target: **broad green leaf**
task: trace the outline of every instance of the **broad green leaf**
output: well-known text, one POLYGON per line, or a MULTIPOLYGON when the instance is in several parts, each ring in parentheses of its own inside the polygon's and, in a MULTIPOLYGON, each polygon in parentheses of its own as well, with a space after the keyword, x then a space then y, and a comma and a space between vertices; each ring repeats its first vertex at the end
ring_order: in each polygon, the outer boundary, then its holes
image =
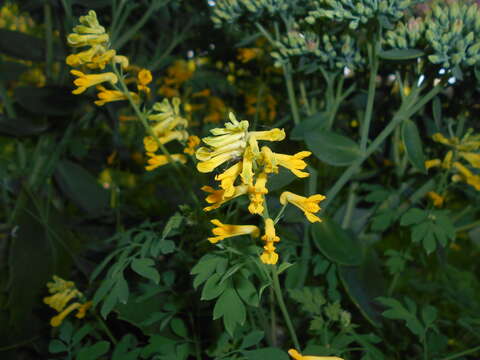
POLYGON ((407 119, 403 121, 402 126, 401 132, 402 136, 402 141, 404 145, 406 152, 408 158, 412 165, 420 171, 426 174, 425 161, 425 157, 423 151, 422 143, 417 126, 411 119, 407 119))
POLYGON ((351 164, 362 157, 362 153, 358 145, 352 140, 345 136, 328 131, 321 131, 319 132, 308 132, 305 136, 305 140, 307 147, 317 158, 326 163, 335 166, 346 166, 351 164))
POLYGON ((386 60, 408 60, 415 59, 424 55, 425 54, 423 51, 416 49, 392 49, 390 50, 382 51, 379 53, 379 57, 386 60))
POLYGON ((134 259, 131 264, 131 268, 138 274, 146 278, 151 280, 156 284, 158 284, 160 280, 160 276, 158 272, 154 267, 154 261, 151 259, 146 258, 143 258, 139 259, 134 259))
POLYGON ((36 61, 45 61, 45 41, 36 37, 15 31, 4 29, 0 29, 0 53, 20 59, 36 61))
POLYGON ((341 265, 359 265, 363 260, 364 255, 362 248, 355 237, 344 230, 333 220, 327 217, 323 217, 322 222, 318 222, 311 225, 312 236, 315 244, 318 248, 328 259, 341 265))
POLYGON ((232 336, 237 325, 237 324, 242 325, 244 324, 246 317, 246 312, 245 307, 242 302, 234 288, 228 287, 223 293, 217 301, 214 308, 213 317, 214 320, 218 319, 223 317, 224 324, 226 329, 228 333, 232 336))
POLYGON ((296 125, 290 133, 290 139, 295 140, 304 140, 307 133, 312 132, 320 132, 322 127, 324 126, 327 118, 323 112, 319 112, 310 116, 305 119, 303 119, 300 123, 296 125))
POLYGON ((77 331, 75 333, 72 338, 71 344, 74 345, 75 345, 84 339, 84 337, 94 330, 92 326, 89 324, 87 324, 85 325, 77 331))
POLYGON ((405 226, 409 226, 414 224, 418 224, 422 222, 427 218, 428 214, 428 212, 424 210, 417 208, 411 208, 401 216, 400 225, 405 226))
POLYGON ((163 230, 162 234, 162 238, 164 239, 173 231, 179 228, 183 220, 183 216, 177 213, 172 216, 169 219, 163 230))
POLYGON ((93 215, 98 215, 106 209, 109 203, 109 193, 99 185, 96 178, 89 173, 89 172, 79 165, 67 160, 62 160, 58 165, 55 174, 55 178, 63 192, 77 205, 84 210, 93 215))
POLYGON ((234 286, 238 294, 243 301, 247 304, 251 306, 255 306, 255 307, 259 305, 259 298, 255 286, 251 283, 249 279, 241 275, 235 276, 234 281, 234 286))
POLYGON ((211 300, 216 298, 224 292, 228 285, 229 281, 222 281, 222 274, 216 273, 209 277, 204 286, 202 291, 201 300, 211 300))
POLYGON ((215 271, 217 264, 222 258, 208 254, 206 256, 202 257, 196 265, 192 269, 190 273, 193 275, 196 275, 194 280, 193 285, 195 289, 209 278, 211 274, 215 271))
POLYGON ((170 326, 173 332, 177 335, 183 338, 187 338, 188 334, 188 331, 186 326, 183 320, 179 318, 173 318, 170 323, 170 326))
POLYGON ((127 282, 123 276, 123 274, 116 279, 115 290, 114 290, 117 294, 119 302, 125 304, 127 303, 129 295, 129 287, 127 282))
POLYGON ((95 360, 107 353, 110 347, 110 343, 106 341, 100 341, 95 344, 94 345, 82 348, 78 353, 76 360, 95 360))
POLYGON ((270 347, 266 348, 248 351, 242 351, 243 355, 249 360, 289 360, 290 358, 285 351, 281 350, 277 348, 270 347))
POLYGON ((48 349, 50 353, 54 354, 63 352, 67 351, 67 346, 61 341, 57 339, 53 339, 49 344, 49 348, 48 349))
POLYGON ((244 337, 240 346, 240 348, 245 349, 249 347, 253 346, 259 343, 264 337, 264 331, 256 330, 251 332, 244 337))
POLYGON ((295 180, 298 178, 293 174, 293 173, 286 169, 280 168, 278 173, 276 174, 271 174, 268 181, 268 186, 269 192, 272 192, 283 188, 291 183, 295 180))
POLYGON ((93 304, 94 307, 103 300, 115 284, 115 280, 109 277, 103 280, 100 286, 95 293, 95 294, 92 300, 93 304))
POLYGON ((106 319, 108 315, 115 307, 118 303, 118 295, 116 291, 116 287, 113 287, 113 290, 107 295, 102 304, 100 312, 102 317, 106 319))
POLYGON ((436 308, 430 305, 426 305, 422 310, 421 316, 425 327, 429 327, 434 323, 437 318, 437 313, 438 313, 436 308))

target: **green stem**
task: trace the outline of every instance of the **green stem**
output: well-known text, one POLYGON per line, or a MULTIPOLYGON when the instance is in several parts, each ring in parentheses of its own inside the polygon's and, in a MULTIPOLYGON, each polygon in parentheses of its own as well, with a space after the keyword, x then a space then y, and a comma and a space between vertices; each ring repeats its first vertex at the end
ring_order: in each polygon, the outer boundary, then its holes
POLYGON ((479 346, 472 348, 452 355, 451 355, 441 359, 439 360, 451 360, 459 358, 465 355, 471 354, 480 351, 480 346, 479 346))
POLYGON ((102 329, 106 334, 112 343, 116 345, 118 342, 108 327, 103 319, 97 314, 95 314, 95 318, 96 318, 99 324, 102 329))
POLYGON ((283 66, 284 76, 286 84, 292 115, 294 122, 295 125, 299 124, 300 120, 300 118, 294 90, 292 77, 291 70, 291 64, 289 63, 283 66))
POLYGON ((311 117, 312 113, 309 103, 308 98, 306 91, 305 83, 302 79, 300 82, 300 91, 302 100, 304 104, 307 115, 311 117))
POLYGON ((372 120, 373 108, 375 96, 376 84, 376 80, 378 72, 378 66, 379 68, 377 53, 377 43, 373 44, 368 44, 368 54, 371 72, 370 70, 370 74, 368 92, 367 105, 363 122, 362 121, 361 132, 360 149, 362 152, 366 150, 371 120, 372 120))
POLYGON ((273 284, 274 291, 277 299, 277 302, 279 306, 290 334, 293 343, 296 349, 300 349, 300 345, 294 328, 284 301, 280 285, 277 267, 276 265, 272 266, 273 284))
POLYGON ((343 229, 347 229, 349 227, 353 213, 353 211, 355 204, 355 197, 356 199, 355 191, 358 186, 358 182, 355 182, 351 184, 348 197, 345 213, 343 221, 341 225, 343 229))
POLYGON ((466 231, 476 227, 479 226, 480 226, 480 220, 478 220, 472 223, 461 226, 456 228, 456 232, 466 231))
POLYGON ((270 334, 272 346, 277 346, 276 329, 276 322, 275 301, 275 297, 274 290, 271 286, 270 289, 270 334))
POLYGON ((273 222, 274 222, 274 225, 276 225, 280 219, 283 214, 285 210, 288 205, 288 201, 285 205, 284 204, 275 218, 273 222))

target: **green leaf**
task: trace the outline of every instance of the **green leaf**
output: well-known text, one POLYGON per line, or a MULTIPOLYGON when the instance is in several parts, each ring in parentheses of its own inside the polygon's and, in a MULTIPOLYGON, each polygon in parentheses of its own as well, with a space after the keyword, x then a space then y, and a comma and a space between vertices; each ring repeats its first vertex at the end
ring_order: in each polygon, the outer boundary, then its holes
POLYGON ((152 280, 156 284, 158 284, 160 280, 160 276, 158 272, 154 267, 154 260, 146 258, 142 258, 140 259, 134 259, 131 264, 132 270, 143 277, 152 280))
POLYGON ((425 305, 427 306, 423 307, 421 315, 422 315, 422 319, 424 324, 427 328, 431 326, 435 321, 437 318, 437 313, 438 313, 436 308, 430 305, 425 305))
POLYGON ((199 261, 192 269, 190 273, 193 275, 196 275, 194 280, 193 285, 195 289, 210 277, 210 276, 215 270, 217 264, 222 258, 209 254, 207 254, 199 260, 199 261))
POLYGON ((30 112, 41 115, 56 116, 62 116, 71 115, 73 110, 77 108, 79 102, 79 98, 70 93, 69 89, 63 87, 53 86, 48 86, 40 88, 31 86, 22 86, 15 89, 14 94, 16 99, 20 105, 30 112))
POLYGON ((207 280, 202 291, 201 300, 211 300, 216 298, 222 294, 225 290, 229 282, 230 281, 222 281, 222 274, 216 273, 211 276, 207 280))
POLYGON ((83 348, 79 351, 76 359, 79 360, 95 360, 99 358, 101 356, 107 353, 110 347, 110 343, 106 341, 100 341, 95 344, 91 346, 85 347, 83 348))
POLYGON ((55 173, 55 178, 63 192, 78 206, 92 215, 98 215, 106 209, 108 208, 109 200, 109 193, 99 185, 96 178, 81 166, 67 160, 64 160, 59 162, 55 173))
POLYGON ((252 346, 257 345, 264 337, 264 331, 256 330, 251 332, 244 337, 240 346, 241 349, 245 349, 252 346))
POLYGON ((318 133, 322 130, 320 130, 325 124, 327 118, 324 112, 319 112, 306 118, 296 125, 290 133, 290 139, 295 140, 304 140, 307 133, 314 132, 318 133))
POLYGON ((112 291, 109 293, 103 302, 102 305, 100 312, 103 318, 106 319, 109 313, 114 309, 118 302, 118 295, 116 291, 116 290, 115 286, 112 291))
POLYGON ((418 224, 424 221, 427 217, 428 216, 428 212, 418 208, 411 208, 401 216, 400 225, 405 226, 409 226, 414 224, 418 224))
POLYGON ((379 53, 379 57, 386 60, 408 60, 415 59, 424 55, 425 54, 423 51, 416 49, 392 49, 390 50, 382 51, 379 53))
POLYGON ((123 274, 117 278, 115 286, 115 290, 114 290, 117 294, 119 302, 125 304, 127 303, 129 295, 129 289, 127 281, 124 279, 123 274))
POLYGON ((242 275, 234 277, 234 286, 238 294, 243 301, 247 304, 251 306, 257 307, 259 304, 259 298, 255 286, 251 283, 249 279, 242 275))
POLYGON ((306 312, 313 315, 322 315, 322 308, 326 303, 325 297, 323 293, 323 289, 319 287, 304 287, 300 289, 289 289, 289 293, 290 297, 301 305, 301 309, 306 312))
POLYGON ((78 344, 79 342, 83 340, 85 336, 86 336, 91 332, 93 331, 93 327, 89 324, 87 324, 85 325, 77 331, 75 333, 73 337, 72 338, 71 344, 74 345, 78 344))
POLYGON ((15 31, 0 29, 0 52, 13 57, 26 60, 39 61, 45 61, 45 41, 36 37, 15 31))
POLYGON ((373 231, 381 231, 379 232, 386 230, 389 226, 395 222, 397 215, 397 214, 396 210, 392 209, 385 209, 374 216, 371 227, 373 231))
POLYGON ((422 336, 424 332, 424 327, 417 318, 416 313, 416 306, 412 301, 408 299, 407 305, 410 305, 408 309, 404 306, 397 300, 392 298, 380 297, 376 299, 382 304, 389 308, 381 314, 388 319, 403 320, 405 321, 407 326, 413 334, 418 336, 422 336))
POLYGON ((93 304, 94 307, 103 300, 115 284, 115 281, 109 277, 103 280, 100 286, 95 293, 95 294, 92 300, 93 304))
POLYGON ((61 341, 57 339, 53 339, 49 344, 49 352, 54 354, 63 352, 67 351, 67 346, 61 341))
POLYGON ((182 223, 183 219, 182 215, 178 213, 177 213, 172 216, 169 219, 163 230, 162 235, 162 239, 164 239, 173 231, 178 229, 182 223))
POLYGON ((322 253, 330 260, 342 265, 359 265, 363 260, 363 253, 362 248, 357 240, 351 235, 344 230, 333 220, 327 217, 323 217, 322 222, 315 223, 311 226, 312 236, 315 244, 322 253))
POLYGON ((351 164, 362 157, 362 153, 358 145, 352 140, 342 135, 327 131, 323 131, 319 132, 308 132, 305 136, 305 141, 308 148, 317 158, 326 163, 335 166, 346 166, 351 164))
POLYGON ((187 338, 188 334, 188 331, 183 320, 179 318, 173 318, 170 323, 170 326, 173 332, 177 335, 183 338, 187 338))
POLYGON ((246 314, 245 307, 237 293, 232 287, 226 289, 217 301, 214 308, 213 317, 214 320, 224 317, 223 318, 224 323, 226 330, 232 337, 237 324, 242 325, 244 324, 246 318, 246 314))
POLYGON ((437 246, 436 245, 436 240, 434 235, 431 231, 432 226, 429 226, 429 231, 428 229, 423 239, 423 244, 425 251, 426 249, 427 254, 429 254, 435 251, 437 246))
POLYGON ((407 119, 403 121, 401 132, 402 136, 402 141, 406 151, 407 156, 412 165, 420 171, 426 174, 425 161, 425 157, 423 151, 422 143, 417 126, 411 119, 407 119))
POLYGON ((442 118, 442 105, 439 97, 438 96, 433 99, 432 104, 432 108, 433 118, 437 127, 437 131, 441 130, 442 118))
POLYGON ((243 355, 249 360, 288 360, 290 359, 286 352, 277 348, 270 347, 266 348, 249 351, 242 351, 243 355))
POLYGON ((47 130, 50 126, 44 121, 39 121, 33 120, 29 118, 18 117, 14 119, 6 117, 7 116, 0 115, 0 134, 4 134, 12 136, 26 136, 37 135, 47 130))

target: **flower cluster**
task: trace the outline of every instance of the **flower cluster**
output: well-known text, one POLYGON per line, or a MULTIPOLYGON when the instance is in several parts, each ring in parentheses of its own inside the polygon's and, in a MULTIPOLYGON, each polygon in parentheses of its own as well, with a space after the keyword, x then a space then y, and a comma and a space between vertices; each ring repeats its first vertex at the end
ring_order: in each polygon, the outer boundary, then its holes
POLYGON ((451 148, 446 154, 443 160, 437 158, 426 161, 425 165, 427 169, 435 167, 440 167, 448 170, 453 169, 456 171, 451 180, 455 182, 462 181, 472 186, 478 191, 480 191, 480 175, 474 173, 471 169, 480 169, 480 135, 471 135, 471 131, 466 134, 462 139, 455 137, 447 138, 439 133, 433 134, 433 140, 451 148), (464 160, 463 164, 460 160, 464 160))
POLYGON ((50 320, 51 327, 58 327, 67 316, 72 312, 76 310, 77 312, 75 316, 80 319, 85 317, 87 310, 91 307, 92 303, 91 301, 86 301, 84 296, 75 286, 73 282, 62 279, 57 276, 53 276, 53 282, 48 282, 47 285, 49 293, 53 295, 43 298, 44 303, 48 305, 59 313, 50 320))
MULTIPOLYGON (((285 130, 276 128, 266 131, 248 131, 249 124, 247 120, 238 121, 232 112, 229 116, 230 121, 226 123, 224 128, 216 128, 211 130, 212 135, 202 139, 206 145, 199 148, 195 153, 198 160, 197 168, 200 172, 208 173, 213 171, 224 164, 234 162, 221 173, 215 176, 215 180, 219 182, 219 189, 215 189, 209 186, 205 186, 201 189, 210 194, 205 198, 209 205, 203 209, 209 211, 216 209, 231 200, 243 195, 248 195, 250 202, 247 210, 252 214, 260 215, 264 218, 265 228, 265 235, 261 238, 265 242, 264 251, 261 257, 262 262, 269 264, 275 264, 278 260, 274 244, 280 240, 275 231, 274 222, 267 214, 265 196, 268 192, 267 184, 269 174, 278 173, 280 166, 287 169, 300 178, 308 177, 309 173, 303 171, 307 165, 303 159, 312 153, 303 151, 293 155, 288 155, 274 152, 267 146, 259 146, 259 141, 282 141, 285 137, 285 130)), ((314 222, 321 220, 313 214, 320 210, 318 203, 324 199, 324 195, 315 195, 307 198, 288 192, 283 192, 280 197, 280 203, 285 206, 289 203, 295 205, 303 211, 309 221, 314 222)), ((260 231, 256 225, 234 225, 224 224, 216 219, 211 221, 217 227, 212 230, 215 236, 208 239, 213 243, 234 236, 249 234, 255 237, 259 237, 260 231)))

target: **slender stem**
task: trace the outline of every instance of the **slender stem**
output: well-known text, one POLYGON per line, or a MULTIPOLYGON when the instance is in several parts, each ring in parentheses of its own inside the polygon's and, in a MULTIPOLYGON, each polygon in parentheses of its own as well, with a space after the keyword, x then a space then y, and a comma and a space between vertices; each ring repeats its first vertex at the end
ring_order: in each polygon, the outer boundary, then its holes
POLYGON ((370 43, 368 46, 368 54, 370 66, 370 74, 368 92, 367 105, 363 122, 361 128, 361 132, 360 149, 362 152, 366 150, 371 120, 372 120, 373 108, 375 96, 376 80, 378 71, 378 67, 377 47, 377 43, 373 44, 370 43))
POLYGON ((309 103, 308 97, 306 91, 305 83, 302 79, 300 82, 300 91, 302 100, 304 104, 307 115, 311 117, 312 113, 309 103))
POLYGON ((100 326, 104 331, 112 343, 116 345, 118 341, 116 339, 108 327, 103 319, 97 314, 95 314, 95 318, 96 318, 100 326))
POLYGON ((355 182, 350 185, 350 189, 346 206, 345 214, 343 220, 342 225, 341 225, 343 229, 347 229, 349 227, 351 220, 355 203, 355 197, 356 199, 355 191, 358 186, 358 182, 355 182))
POLYGON ((441 360, 451 360, 459 358, 465 355, 471 354, 480 351, 480 346, 479 346, 472 348, 455 354, 439 359, 441 360))
POLYGON ((286 84, 292 115, 294 122, 294 124, 299 124, 300 120, 300 118, 294 90, 292 77, 291 70, 291 64, 289 63, 283 66, 283 68, 284 76, 286 84))
POLYGON ((296 349, 300 349, 300 345, 294 328, 284 301, 280 285, 277 267, 275 264, 272 268, 273 282, 273 286, 277 301, 283 316, 291 337, 291 339, 296 349))
POLYGON ((277 346, 276 327, 276 322, 275 301, 275 297, 274 290, 271 286, 270 289, 270 334, 272 346, 277 346))
POLYGON ((288 205, 288 203, 284 204, 275 218, 273 222, 274 222, 274 225, 276 225, 280 219, 283 214, 285 210, 288 205))
POLYGON ((200 343, 197 336, 195 329, 195 325, 193 316, 190 311, 189 315, 189 319, 192 327, 193 336, 193 340, 195 348, 195 355, 197 360, 201 360, 202 359, 201 354, 201 350, 200 343))

